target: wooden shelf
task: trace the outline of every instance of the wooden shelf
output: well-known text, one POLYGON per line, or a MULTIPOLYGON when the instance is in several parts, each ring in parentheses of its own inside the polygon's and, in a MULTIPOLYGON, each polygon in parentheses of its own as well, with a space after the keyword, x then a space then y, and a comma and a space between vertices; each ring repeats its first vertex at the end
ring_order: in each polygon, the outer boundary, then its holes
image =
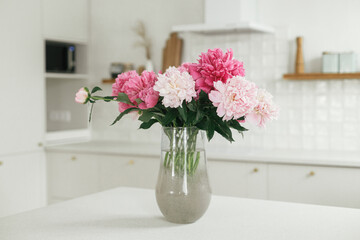
POLYGON ((111 84, 115 83, 115 79, 109 78, 107 79, 102 79, 102 83, 105 84, 111 84))
POLYGON ((309 80, 328 79, 360 79, 360 72, 355 72, 357 73, 311 73, 291 74, 284 74, 283 77, 284 79, 295 80, 309 80))

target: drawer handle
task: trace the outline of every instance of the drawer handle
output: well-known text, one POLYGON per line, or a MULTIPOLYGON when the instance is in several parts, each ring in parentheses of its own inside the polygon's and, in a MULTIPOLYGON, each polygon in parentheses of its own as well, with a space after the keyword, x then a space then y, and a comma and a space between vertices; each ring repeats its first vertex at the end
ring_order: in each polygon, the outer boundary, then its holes
POLYGON ((76 161, 77 160, 76 156, 72 156, 71 159, 72 161, 76 161))
POLYGON ((259 169, 258 168, 254 168, 253 171, 255 173, 259 172, 259 169))
POLYGON ((43 143, 41 142, 39 142, 38 145, 38 147, 43 147, 43 143))
POLYGON ((4 162, 0 161, 0 166, 4 164, 2 163, 4 162))
POLYGON ((315 174, 315 172, 314 171, 310 171, 308 175, 310 176, 314 176, 315 174))
POLYGON ((128 165, 134 165, 135 161, 134 163, 134 160, 130 160, 128 163, 128 165))

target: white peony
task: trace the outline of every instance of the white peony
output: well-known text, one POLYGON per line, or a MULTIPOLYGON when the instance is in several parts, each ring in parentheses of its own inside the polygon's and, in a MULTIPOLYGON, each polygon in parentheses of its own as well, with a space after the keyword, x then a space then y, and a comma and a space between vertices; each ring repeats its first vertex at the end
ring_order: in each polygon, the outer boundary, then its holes
POLYGON ((195 82, 191 75, 186 71, 181 71, 175 67, 169 67, 164 74, 159 74, 158 79, 154 86, 154 90, 159 92, 159 95, 163 97, 162 103, 166 107, 176 108, 182 105, 183 101, 189 102, 192 101, 192 98, 197 96, 195 89, 195 82))

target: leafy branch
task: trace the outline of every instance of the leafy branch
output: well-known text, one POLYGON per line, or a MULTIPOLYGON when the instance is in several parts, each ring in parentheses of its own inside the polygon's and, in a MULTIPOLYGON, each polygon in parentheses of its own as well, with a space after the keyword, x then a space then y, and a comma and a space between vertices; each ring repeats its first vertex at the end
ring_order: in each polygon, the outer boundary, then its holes
MULTIPOLYGON (((166 108, 162 103, 162 99, 161 96, 157 104, 153 108, 143 109, 138 108, 138 105, 143 101, 140 99, 136 99, 133 103, 125 93, 121 93, 117 96, 93 96, 90 94, 103 90, 98 87, 94 87, 89 95, 88 101, 93 104, 97 101, 101 100, 107 102, 113 101, 117 102, 121 102, 129 105, 129 108, 119 114, 111 125, 115 124, 127 114, 136 111, 140 114, 139 119, 142 123, 139 128, 142 129, 148 129, 156 123, 158 123, 164 127, 191 127, 195 126, 199 129, 206 131, 207 136, 209 141, 213 138, 215 131, 229 141, 234 142, 231 129, 234 129, 241 133, 248 130, 239 123, 240 120, 244 120, 244 117, 234 120, 225 121, 217 115, 216 110, 205 92, 201 91, 198 99, 194 99, 190 102, 186 103, 185 100, 179 108, 166 108)), ((89 120, 91 120, 91 111, 90 116, 89 120)))

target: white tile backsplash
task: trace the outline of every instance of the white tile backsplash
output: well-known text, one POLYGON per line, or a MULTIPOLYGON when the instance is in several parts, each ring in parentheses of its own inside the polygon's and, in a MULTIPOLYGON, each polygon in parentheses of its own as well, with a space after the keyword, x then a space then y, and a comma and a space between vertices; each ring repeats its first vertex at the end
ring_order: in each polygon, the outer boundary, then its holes
MULTIPOLYGON (((347 151, 360 150, 360 80, 318 80, 296 81, 283 80, 282 75, 289 71, 289 42, 287 38, 286 28, 279 28, 274 35, 246 33, 213 35, 192 34, 188 33, 183 35, 185 41, 183 61, 192 62, 197 60, 200 53, 210 48, 218 47, 223 49, 232 48, 235 57, 243 61, 248 79, 256 82, 259 86, 267 88, 274 96, 274 100, 280 107, 280 114, 279 119, 268 124, 265 130, 244 124, 251 130, 244 133, 244 139, 234 131, 236 142, 231 145, 242 148, 277 149, 315 150, 340 150, 347 151)), ((147 143, 160 141, 160 126, 156 125, 150 130, 138 130, 139 122, 126 117, 114 126, 108 126, 117 114, 117 108, 115 104, 96 104, 92 123, 93 137, 99 140, 118 140, 147 143)), ((226 141, 217 135, 209 145, 229 145, 226 141)), ((111 93, 111 86, 105 84, 103 88, 107 93, 111 93)))

